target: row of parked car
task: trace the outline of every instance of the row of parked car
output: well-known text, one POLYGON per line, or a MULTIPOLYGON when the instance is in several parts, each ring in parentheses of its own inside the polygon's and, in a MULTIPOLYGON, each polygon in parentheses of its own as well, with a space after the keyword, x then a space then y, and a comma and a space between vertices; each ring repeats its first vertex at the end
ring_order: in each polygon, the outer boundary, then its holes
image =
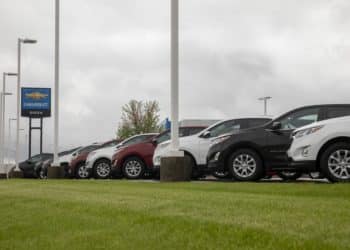
MULTIPOLYGON (((275 174, 286 180, 295 180, 306 173, 315 178, 325 177, 334 182, 350 180, 350 104, 324 105, 307 106, 293 110, 274 119, 263 117, 254 117, 224 120, 217 123, 207 128, 198 126, 180 128, 180 147, 192 168, 192 178, 199 178, 208 175, 213 175, 218 178, 231 178, 241 181, 255 181, 275 174)), ((170 151, 170 130, 159 134, 155 133, 137 135, 120 142, 115 140, 100 144, 94 144, 69 151, 60 153, 60 164, 65 167, 66 176, 83 179, 94 177, 100 179, 104 179, 112 177, 124 177, 128 179, 139 179, 148 176, 159 176, 161 158, 170 151)), ((48 166, 52 163, 52 154, 44 154, 33 157, 19 166, 29 176, 45 178, 48 166)))

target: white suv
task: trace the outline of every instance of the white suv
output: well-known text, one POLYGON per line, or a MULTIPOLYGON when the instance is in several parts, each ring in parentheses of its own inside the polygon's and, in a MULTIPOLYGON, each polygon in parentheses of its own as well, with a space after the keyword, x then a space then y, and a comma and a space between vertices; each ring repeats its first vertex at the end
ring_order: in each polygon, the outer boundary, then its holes
POLYGON ((288 152, 288 156, 290 159, 290 166, 295 169, 304 172, 319 171, 331 181, 336 182, 350 181, 350 116, 327 120, 319 122, 300 128, 293 132, 293 141, 288 152))
MULTIPOLYGON (((255 127, 260 126, 272 120, 270 118, 254 117, 253 118, 233 119, 221 121, 194 135, 186 137, 179 138, 180 146, 180 150, 185 152, 185 155, 191 159, 192 163, 193 173, 193 177, 199 177, 207 172, 207 155, 211 144, 221 140, 225 138, 225 134, 229 133, 243 129, 255 127)), ((155 168, 159 168, 161 159, 161 157, 166 156, 170 149, 170 141, 165 141, 157 146, 153 158, 153 163, 155 168)), ((226 178, 228 175, 228 173, 220 173, 218 172, 213 174, 218 178, 226 178)))
POLYGON ((93 173, 94 177, 100 179, 105 179, 109 177, 111 173, 111 161, 114 154, 119 148, 142 142, 149 139, 154 137, 159 134, 153 133, 147 133, 149 134, 144 134, 133 136, 121 142, 117 145, 106 147, 90 152, 87 158, 86 163, 86 167, 89 173, 93 173))

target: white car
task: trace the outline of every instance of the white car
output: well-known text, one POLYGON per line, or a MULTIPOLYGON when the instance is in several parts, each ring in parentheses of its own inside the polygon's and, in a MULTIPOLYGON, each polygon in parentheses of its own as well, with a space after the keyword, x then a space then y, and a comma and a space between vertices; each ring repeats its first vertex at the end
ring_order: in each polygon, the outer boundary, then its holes
POLYGON ((111 161, 114 154, 119 148, 142 142, 159 134, 156 133, 149 133, 145 134, 142 134, 131 137, 121 142, 117 145, 101 148, 97 150, 90 152, 87 158, 86 163, 86 168, 89 173, 93 173, 94 177, 100 179, 105 179, 109 177, 111 173, 111 161))
POLYGON ((336 182, 350 181, 350 116, 332 119, 319 122, 300 128, 293 132, 293 141, 288 152, 288 156, 291 162, 290 166, 299 171, 306 172, 319 171, 331 181, 336 182))
MULTIPOLYGON (((265 124, 271 120, 270 118, 262 117, 253 117, 251 118, 233 119, 221 121, 194 135, 185 137, 179 138, 180 150, 185 152, 185 155, 192 160, 192 168, 194 168, 193 177, 199 177, 207 172, 206 165, 207 167, 207 155, 210 147, 214 140, 221 140, 224 135, 242 129, 256 127, 265 124)), ((159 168, 160 164, 161 158, 169 153, 170 149, 170 141, 165 141, 157 146, 153 158, 153 163, 155 168, 159 168)), ((213 174, 219 178, 224 178, 228 177, 229 173, 220 173, 218 172, 213 174)))
POLYGON ((59 162, 61 166, 68 166, 69 164, 69 163, 75 155, 82 147, 79 147, 74 149, 64 152, 63 151, 61 156, 59 156, 59 162))

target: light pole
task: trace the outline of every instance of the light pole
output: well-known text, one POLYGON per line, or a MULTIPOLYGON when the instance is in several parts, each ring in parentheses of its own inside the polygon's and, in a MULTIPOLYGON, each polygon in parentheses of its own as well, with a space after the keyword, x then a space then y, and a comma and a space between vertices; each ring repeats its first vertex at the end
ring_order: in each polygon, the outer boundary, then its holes
POLYGON ((19 136, 20 116, 20 108, 21 102, 20 104, 21 96, 21 48, 22 43, 25 44, 33 44, 37 43, 37 41, 32 39, 23 39, 19 38, 18 41, 18 57, 17 86, 17 111, 16 130, 16 163, 15 172, 19 172, 20 171, 19 166, 19 136))
POLYGON ((172 151, 176 152, 179 151, 179 127, 178 123, 179 115, 179 0, 171 0, 171 145, 172 151))
POLYGON ((262 101, 264 101, 264 115, 267 116, 267 101, 273 98, 269 96, 264 96, 266 97, 262 97, 257 100, 262 101))
POLYGON ((191 168, 190 164, 185 161, 184 152, 179 150, 179 122, 178 124, 179 116, 179 0, 171 0, 171 78, 171 92, 170 96, 171 102, 171 142, 170 146, 171 150, 165 156, 161 157, 160 178, 161 181, 189 181, 191 177, 191 168))
MULTIPOLYGON (((24 137, 25 140, 26 141, 26 137, 25 130, 26 129, 22 128, 18 130, 20 131, 18 132, 23 132, 24 134, 23 133, 24 137)), ((26 146, 26 142, 25 143, 25 147, 26 146)))
POLYGON ((0 148, 0 166, 2 170, 4 167, 4 155, 5 155, 4 151, 4 147, 3 143, 4 139, 3 136, 3 132, 2 128, 3 124, 2 118, 3 120, 3 116, 2 114, 4 109, 3 105, 5 97, 5 96, 10 95, 12 95, 12 93, 2 92, 0 92, 0 112, 1 110, 0 115, 1 113, 0 118, 1 122, 0 127, 0 143, 1 141, 0 148))
POLYGON ((59 144, 59 80, 60 46, 60 0, 55 0, 55 71, 54 75, 55 81, 55 87, 54 118, 54 157, 53 161, 52 166, 48 168, 48 178, 61 178, 62 175, 58 156, 59 144))
POLYGON ((11 131, 11 121, 15 121, 18 119, 14 118, 9 118, 9 125, 8 140, 8 145, 9 143, 8 147, 8 151, 7 156, 9 160, 10 158, 10 149, 12 144, 11 131))
MULTIPOLYGON (((2 166, 4 164, 5 148, 4 146, 5 142, 5 119, 6 103, 5 99, 6 95, 4 95, 1 102, 2 106, 1 114, 0 121, 1 119, 0 132, 0 144, 2 155, 1 160, 1 162, 2 166)), ((6 91, 6 76, 17 76, 17 73, 13 73, 5 72, 3 74, 3 85, 2 92, 5 93, 6 91)))

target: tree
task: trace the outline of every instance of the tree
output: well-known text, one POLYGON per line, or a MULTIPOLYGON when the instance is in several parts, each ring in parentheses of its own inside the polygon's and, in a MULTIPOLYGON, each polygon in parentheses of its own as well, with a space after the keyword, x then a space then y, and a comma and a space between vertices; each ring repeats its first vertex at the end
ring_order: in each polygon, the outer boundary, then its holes
POLYGON ((118 127, 117 135, 119 139, 124 139, 134 135, 145 133, 151 133, 160 131, 159 120, 159 105, 157 101, 148 101, 144 102, 142 101, 132 100, 127 104, 122 107, 122 112, 121 121, 118 127))

